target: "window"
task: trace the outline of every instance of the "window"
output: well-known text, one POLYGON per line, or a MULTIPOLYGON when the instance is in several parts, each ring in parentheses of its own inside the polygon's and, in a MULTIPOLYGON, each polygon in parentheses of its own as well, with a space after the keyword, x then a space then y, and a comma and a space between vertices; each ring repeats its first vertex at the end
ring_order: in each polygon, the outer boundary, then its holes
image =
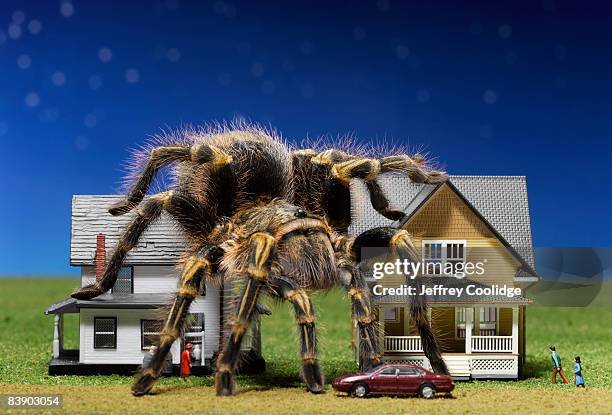
POLYGON ((494 336, 496 333, 497 311, 497 307, 480 307, 478 315, 478 321, 479 335, 486 336, 494 336))
POLYGON ((116 317, 94 317, 94 349, 116 349, 117 341, 117 321, 116 317))
POLYGON ((384 308, 384 320, 390 322, 395 321, 393 322, 398 322, 399 320, 398 311, 399 311, 397 307, 391 307, 389 308, 384 308))
POLYGON ((419 376, 422 374, 421 373, 418 369, 409 367, 399 367, 398 375, 401 376, 419 376))
POLYGON ((185 331, 188 333, 199 333, 205 330, 205 315, 202 313, 198 313, 196 314, 189 314, 187 317, 187 325, 188 329, 185 331))
POLYGON ((380 372, 379 371, 379 375, 384 376, 395 376, 397 371, 397 368, 395 367, 388 367, 390 368, 386 368, 380 372))
POLYGON ((118 273, 116 282, 112 289, 112 294, 129 294, 133 293, 133 266, 124 266, 126 267, 121 267, 118 273))
POLYGON ((466 308, 462 307, 455 307, 455 338, 458 339, 465 339, 466 335, 466 308))
POLYGON ((454 275, 463 272, 463 267, 466 257, 466 241, 449 240, 447 241, 423 241, 422 244, 424 275, 454 275))
POLYGON ((141 350, 149 350, 151 346, 156 344, 160 335, 162 322, 158 320, 141 320, 141 350))
MULTIPOLYGON (((497 315, 497 307, 479 307, 474 310, 474 319, 472 328, 472 332, 482 336, 492 336, 496 335, 497 315)), ((466 308, 458 307, 455 310, 455 325, 456 329, 455 334, 456 339, 464 339, 466 334, 466 308)))

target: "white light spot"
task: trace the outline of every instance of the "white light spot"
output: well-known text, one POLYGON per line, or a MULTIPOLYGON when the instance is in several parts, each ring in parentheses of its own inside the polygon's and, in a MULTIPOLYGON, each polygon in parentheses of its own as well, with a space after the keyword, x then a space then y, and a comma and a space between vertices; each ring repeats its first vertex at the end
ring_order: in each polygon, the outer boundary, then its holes
POLYGON ((390 3, 389 0, 378 0, 377 3, 377 7, 380 11, 385 12, 389 11, 390 7, 390 3))
POLYGON ((0 121, 0 137, 6 135, 6 134, 8 131, 8 125, 6 122, 2 121, 0 121))
POLYGON ((77 136, 75 140, 75 146, 77 149, 82 151, 86 149, 89 145, 89 141, 87 137, 83 136, 77 136))
POLYGON ((507 24, 506 24, 499 26, 498 31, 499 36, 503 39, 507 39, 511 37, 513 31, 511 26, 507 24))
POLYGON ((220 86, 226 87, 229 86, 232 80, 232 78, 230 74, 225 72, 219 74, 217 79, 220 86))
POLYGON ((131 68, 125 71, 125 78, 128 83, 136 83, 140 80, 140 75, 138 70, 133 68, 131 68))
POLYGON ((422 89, 418 90, 416 95, 417 99, 420 103, 426 103, 430 101, 431 97, 430 92, 426 89, 422 89))
POLYGON ((92 113, 86 115, 83 122, 86 127, 89 128, 94 128, 97 124, 97 117, 92 113))
POLYGON ((303 55, 308 56, 312 54, 313 50, 313 46, 311 42, 307 41, 304 41, 300 43, 300 51, 303 55))
POLYGON ((33 108, 37 107, 40 103, 40 99, 39 95, 35 92, 29 92, 25 97, 25 103, 28 107, 33 108))
POLYGON ((258 78, 262 76, 263 76, 264 72, 265 69, 263 64, 259 62, 258 62, 251 64, 251 73, 254 77, 258 78))
POLYGON ((107 47, 103 47, 99 49, 98 53, 98 57, 101 62, 106 63, 110 62, 112 60, 113 54, 111 49, 107 47))
POLYGON ((312 85, 309 84, 305 84, 301 86, 300 91, 301 94, 304 98, 309 99, 314 97, 314 89, 312 85))
POLYGON ((17 60, 17 64, 20 69, 25 69, 23 70, 30 68, 32 62, 30 57, 26 54, 24 54, 19 56, 17 60))
POLYGON ((168 50, 166 56, 168 60, 169 61, 174 63, 179 61, 181 57, 181 55, 180 51, 176 48, 171 48, 169 49, 168 50))
POLYGON ((10 38, 13 39, 18 39, 22 34, 22 30, 20 25, 14 24, 9 25, 9 26, 7 31, 10 38))
POLYGON ((56 86, 62 86, 64 85, 66 81, 66 77, 64 73, 60 71, 57 71, 52 74, 51 79, 52 83, 56 86))
POLYGON ((399 59, 404 60, 408 58, 410 54, 410 52, 409 48, 402 44, 401 44, 396 47, 396 54, 399 59))
POLYGON ((61 2, 60 8, 60 12, 64 17, 68 18, 74 15, 75 10, 73 5, 71 1, 65 0, 61 2))
POLYGON ((354 28, 352 33, 353 37, 356 41, 360 41, 365 39, 366 35, 365 29, 363 27, 359 26, 358 26, 354 28))
POLYGON ((91 75, 93 76, 90 76, 88 81, 90 89, 95 90, 101 88, 102 84, 102 80, 100 76, 96 75, 91 75))
POLYGON ((28 24, 28 30, 31 34, 35 35, 39 34, 42 30, 42 24, 39 20, 35 19, 32 19, 28 24))
POLYGON ((262 83, 261 88, 262 92, 266 95, 270 95, 274 93, 276 87, 275 86, 274 82, 269 80, 267 80, 262 83))
POLYGON ((25 22, 26 17, 23 11, 19 10, 17 10, 12 13, 12 20, 15 24, 20 25, 25 22))
POLYGON ((483 93, 482 98, 485 103, 489 105, 495 104, 497 100, 497 96, 495 92, 492 90, 487 90, 483 93))

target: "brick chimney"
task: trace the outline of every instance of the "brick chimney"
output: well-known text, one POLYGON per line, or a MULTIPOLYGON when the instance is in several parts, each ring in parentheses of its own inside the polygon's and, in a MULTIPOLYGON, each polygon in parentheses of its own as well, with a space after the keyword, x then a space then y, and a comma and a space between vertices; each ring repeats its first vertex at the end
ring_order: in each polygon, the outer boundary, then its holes
POLYGON ((95 268, 96 276, 96 281, 99 281, 103 276, 106 265, 106 255, 105 238, 105 234, 99 233, 96 238, 95 268))

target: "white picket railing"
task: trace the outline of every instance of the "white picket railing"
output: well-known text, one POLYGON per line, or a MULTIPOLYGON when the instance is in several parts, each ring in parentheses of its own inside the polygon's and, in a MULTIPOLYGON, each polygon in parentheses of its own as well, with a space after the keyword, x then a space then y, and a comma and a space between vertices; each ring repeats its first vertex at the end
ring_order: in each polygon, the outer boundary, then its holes
POLYGON ((512 336, 472 336, 471 341, 472 342, 471 346, 472 352, 512 352, 513 348, 512 341, 513 340, 512 336))
POLYGON ((419 336, 385 336, 385 352, 422 352, 421 340, 419 336))

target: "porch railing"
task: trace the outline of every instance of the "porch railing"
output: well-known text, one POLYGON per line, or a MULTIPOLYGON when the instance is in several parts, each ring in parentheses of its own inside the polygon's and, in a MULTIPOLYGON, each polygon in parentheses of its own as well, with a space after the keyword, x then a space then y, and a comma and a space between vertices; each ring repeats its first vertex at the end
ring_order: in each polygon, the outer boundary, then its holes
POLYGON ((421 340, 419 336, 385 336, 385 352, 422 352, 421 340))
POLYGON ((471 341, 472 342, 471 346, 472 352, 512 352, 513 348, 512 340, 513 340, 512 336, 472 336, 471 341))

